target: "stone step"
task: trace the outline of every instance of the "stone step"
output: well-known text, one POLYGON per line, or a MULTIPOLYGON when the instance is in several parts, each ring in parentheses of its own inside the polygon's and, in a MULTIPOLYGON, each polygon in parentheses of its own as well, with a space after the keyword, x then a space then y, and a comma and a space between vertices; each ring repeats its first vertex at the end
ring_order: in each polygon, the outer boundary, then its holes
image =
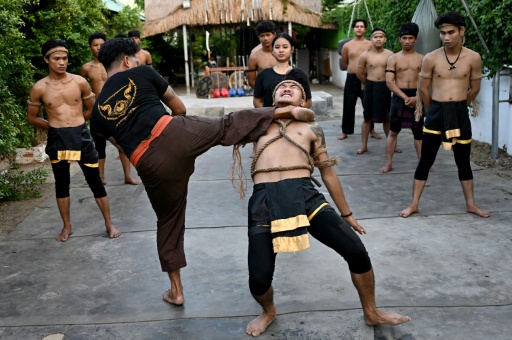
MULTIPOLYGON (((180 98, 187 109, 187 114, 191 115, 211 117, 219 117, 221 116, 237 110, 253 108, 253 96, 203 99, 197 98, 194 93, 189 95, 180 95, 180 98)), ((312 100, 313 102, 312 109, 316 114, 318 116, 328 116, 328 112, 333 106, 332 96, 326 92, 322 91, 312 92, 312 100)))

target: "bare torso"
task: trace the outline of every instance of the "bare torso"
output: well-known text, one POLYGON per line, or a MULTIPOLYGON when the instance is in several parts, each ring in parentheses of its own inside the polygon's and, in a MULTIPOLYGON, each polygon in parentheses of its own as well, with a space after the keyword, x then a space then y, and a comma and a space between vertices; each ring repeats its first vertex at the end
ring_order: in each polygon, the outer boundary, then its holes
MULTIPOLYGON (((259 156, 254 169, 259 169, 281 167, 287 167, 299 165, 309 165, 309 159, 305 153, 284 138, 280 138, 267 146, 259 156)), ((308 123, 294 121, 285 129, 288 136, 310 153, 317 138, 312 129, 312 125, 308 123)), ((300 169, 298 170, 264 172, 255 174, 253 179, 255 184, 266 182, 274 182, 291 178, 310 177, 310 171, 306 169, 300 169)), ((277 123, 272 123, 268 129, 266 134, 259 139, 256 146, 256 150, 260 150, 265 143, 279 134, 280 125, 277 123)))
POLYGON ((152 60, 151 56, 149 52, 141 48, 139 52, 137 52, 136 56, 139 61, 139 65, 152 65, 152 60))
POLYGON ((53 80, 48 77, 46 77, 36 83, 32 90, 35 97, 40 99, 45 108, 48 118, 48 122, 51 127, 59 128, 64 127, 73 127, 81 125, 85 122, 82 98, 85 89, 90 88, 86 80, 82 77, 67 73, 65 78, 57 80, 53 80))
POLYGON ((277 63, 277 61, 272 54, 272 50, 267 51, 262 47, 258 48, 256 47, 251 54, 249 58, 248 64, 248 68, 250 71, 248 74, 248 82, 250 86, 254 88, 255 83, 258 72, 266 68, 274 67, 277 63))
MULTIPOLYGON (((377 82, 381 82, 385 81, 385 72, 387 64, 388 59, 393 53, 392 51, 385 49, 381 51, 375 51, 373 48, 363 53, 360 58, 364 58, 365 62, 364 66, 366 70, 366 79, 372 81, 377 82)), ((359 65, 360 67, 364 65, 359 65)), ((360 64, 362 63, 358 62, 360 64)))
POLYGON ((432 93, 432 99, 440 102, 455 101, 463 101, 467 99, 468 88, 470 87, 470 78, 475 72, 475 67, 478 67, 476 76, 480 75, 480 59, 477 53, 466 48, 463 48, 455 69, 447 70, 451 66, 447 63, 443 48, 440 48, 428 54, 429 64, 433 65, 432 70, 432 79, 431 83, 432 93), (479 60, 476 63, 475 59, 479 60))
POLYGON ((102 88, 107 79, 107 74, 105 69, 100 62, 90 61, 92 62, 87 63, 83 65, 80 73, 83 78, 89 79, 91 87, 93 92, 97 97, 101 91, 102 88))
MULTIPOLYGON (((266 52, 262 49, 258 49, 260 50, 255 51, 254 56, 256 59, 256 64, 258 72, 266 68, 274 67, 277 63, 277 61, 274 57, 271 52, 266 52)), ((253 56, 251 53, 251 57, 253 56)))
MULTIPOLYGON (((348 65, 345 65, 347 69, 347 73, 356 74, 357 72, 357 62, 361 54, 366 51, 372 46, 371 42, 365 39, 361 40, 356 40, 354 39, 344 44, 342 51, 342 57, 345 52, 348 60, 348 65)), ((345 64, 345 58, 343 63, 345 64)))
POLYGON ((412 53, 404 53, 401 51, 391 56, 388 61, 387 68, 391 69, 395 71, 395 82, 398 87, 402 89, 408 88, 409 89, 413 88, 417 88, 418 80, 418 76, 420 71, 423 58, 422 54, 416 52, 412 53))

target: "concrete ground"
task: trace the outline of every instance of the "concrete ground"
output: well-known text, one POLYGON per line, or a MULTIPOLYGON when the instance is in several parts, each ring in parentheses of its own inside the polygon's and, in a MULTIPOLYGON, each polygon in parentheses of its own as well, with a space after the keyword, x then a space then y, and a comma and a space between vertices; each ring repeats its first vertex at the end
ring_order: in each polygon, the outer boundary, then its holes
MULTIPOLYGON (((278 311, 277 318, 260 339, 510 339, 512 335, 512 227, 512 183, 474 165, 476 203, 493 214, 487 219, 465 213, 465 204, 451 152, 440 150, 420 203, 420 213, 404 220, 397 214, 410 203, 413 175, 417 161, 410 131, 401 131, 398 143, 403 152, 394 156, 394 171, 381 175, 378 170, 385 162, 385 140, 370 139, 368 153, 356 156, 355 151, 360 145, 360 133, 339 142, 342 91, 332 86, 313 86, 312 90, 332 93, 333 107, 318 123, 324 128, 330 155, 338 155, 342 161, 336 168, 352 211, 369 234, 362 236, 373 263, 376 280, 376 301, 382 310, 399 312, 411 316, 413 321, 396 327, 383 326, 369 327, 364 322, 357 293, 352 284, 346 264, 338 255, 313 239, 311 249, 293 254, 278 255, 274 279, 275 299, 278 311)), ((166 274, 161 272, 156 251, 156 219, 142 186, 124 185, 121 167, 111 144, 107 156, 107 190, 115 223, 124 233, 119 239, 111 240, 106 237, 101 215, 80 171, 72 177, 71 210, 74 232, 67 243, 54 241, 62 226, 54 198, 47 199, 10 234, 0 238, 0 339, 249 339, 244 327, 261 311, 248 290, 246 220, 248 197, 240 200, 230 182, 231 148, 215 147, 197 160, 195 173, 190 181, 185 242, 188 264, 181 272, 187 301, 183 307, 174 307, 162 301, 162 293, 170 286, 166 274)), ((213 106, 213 99, 199 104, 195 96, 183 96, 187 106, 213 106)), ((250 146, 242 150, 245 170, 250 168, 250 146)), ((362 117, 359 105, 355 131, 360 131, 362 117)), ((319 190, 330 199, 323 185, 319 190)), ((379 123, 376 131, 384 134, 379 123)))

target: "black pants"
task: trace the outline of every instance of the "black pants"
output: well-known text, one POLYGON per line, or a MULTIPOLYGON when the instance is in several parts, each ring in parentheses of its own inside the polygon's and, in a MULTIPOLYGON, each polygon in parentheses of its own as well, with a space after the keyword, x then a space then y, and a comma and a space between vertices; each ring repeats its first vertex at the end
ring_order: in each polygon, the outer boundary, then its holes
MULTIPOLYGON (((55 180, 56 198, 66 198, 70 196, 70 163, 65 160, 64 160, 51 164, 55 180)), ((100 177, 98 168, 85 165, 81 162, 78 162, 84 174, 86 180, 95 198, 102 198, 107 196, 105 189, 100 177)))
MULTIPOLYGON (((355 74, 347 73, 347 76, 344 89, 343 108, 342 121, 341 128, 343 133, 350 135, 354 133, 355 119, 355 109, 357 102, 358 97, 363 102, 363 91, 361 88, 361 82, 355 74)), ((371 124, 371 131, 374 127, 373 121, 371 124)))
MULTIPOLYGON (((429 133, 424 133, 423 137, 420 160, 417 167, 414 178, 417 180, 426 181, 428 177, 429 171, 435 161, 437 154, 442 142, 442 137, 443 136, 429 133)), ((458 169, 458 176, 460 181, 472 180, 473 178, 470 162, 471 143, 467 144, 462 144, 456 143, 452 148, 456 165, 458 169)))
MULTIPOLYGON (((345 259, 352 273, 360 274, 368 272, 372 268, 370 259, 364 245, 358 236, 346 222, 345 223, 332 207, 328 207, 321 212, 312 219, 308 228, 309 234, 327 246, 333 249, 345 259)), ((275 266, 276 254, 273 250, 272 239, 270 231, 267 233, 260 233, 249 236, 249 249, 248 253, 249 275, 249 284, 250 290, 253 295, 260 296, 266 293, 271 286, 275 266)))

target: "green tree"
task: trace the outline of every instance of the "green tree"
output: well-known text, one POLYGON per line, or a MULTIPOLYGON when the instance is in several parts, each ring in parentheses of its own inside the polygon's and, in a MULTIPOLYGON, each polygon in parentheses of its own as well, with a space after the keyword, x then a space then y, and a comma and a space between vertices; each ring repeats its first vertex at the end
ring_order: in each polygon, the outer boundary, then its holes
MULTIPOLYGON (((0 81, 0 159, 9 158, 13 164, 16 148, 34 146, 36 141, 35 129, 26 122, 26 103, 31 86, 38 80, 47 75, 49 69, 40 53, 42 44, 51 38, 66 39, 70 55, 68 72, 77 74, 82 64, 92 59, 88 46, 88 35, 96 31, 101 31, 112 37, 119 31, 126 32, 131 29, 140 28, 141 21, 138 8, 125 8, 119 14, 110 12, 101 0, 0 0, 0 81)), ((17 196, 3 190, 9 186, 14 192, 19 192, 22 186, 16 184, 29 185, 40 178, 40 174, 1 172, 0 177, 0 199, 21 198, 25 195, 17 196)))
MULTIPOLYGON (((434 3, 438 14, 450 11, 456 11, 466 16, 467 32, 466 46, 482 54, 484 68, 488 69, 491 76, 497 71, 501 69, 503 65, 512 63, 512 27, 510 23, 512 19, 512 0, 471 0, 467 1, 471 13, 490 51, 486 50, 480 41, 461 0, 436 0, 434 3)), ((395 51, 400 49, 398 42, 398 32, 400 25, 404 22, 411 21, 419 1, 385 0, 366 0, 368 8, 374 27, 383 27, 387 33, 387 42, 386 47, 395 51)), ((353 6, 345 1, 323 0, 323 6, 325 10, 323 17, 324 22, 338 24, 341 30, 349 27, 353 6)), ((363 0, 359 5, 359 13, 361 18, 368 19, 363 0)))
POLYGON ((34 140, 33 130, 26 121, 25 116, 26 112, 25 108, 28 92, 31 86, 31 80, 34 72, 29 61, 24 54, 24 47, 26 43, 23 35, 20 31, 24 25, 22 19, 23 7, 30 2, 26 0, 14 1, 0 0, 0 42, 0 159, 14 155, 15 147, 31 146, 34 140))

